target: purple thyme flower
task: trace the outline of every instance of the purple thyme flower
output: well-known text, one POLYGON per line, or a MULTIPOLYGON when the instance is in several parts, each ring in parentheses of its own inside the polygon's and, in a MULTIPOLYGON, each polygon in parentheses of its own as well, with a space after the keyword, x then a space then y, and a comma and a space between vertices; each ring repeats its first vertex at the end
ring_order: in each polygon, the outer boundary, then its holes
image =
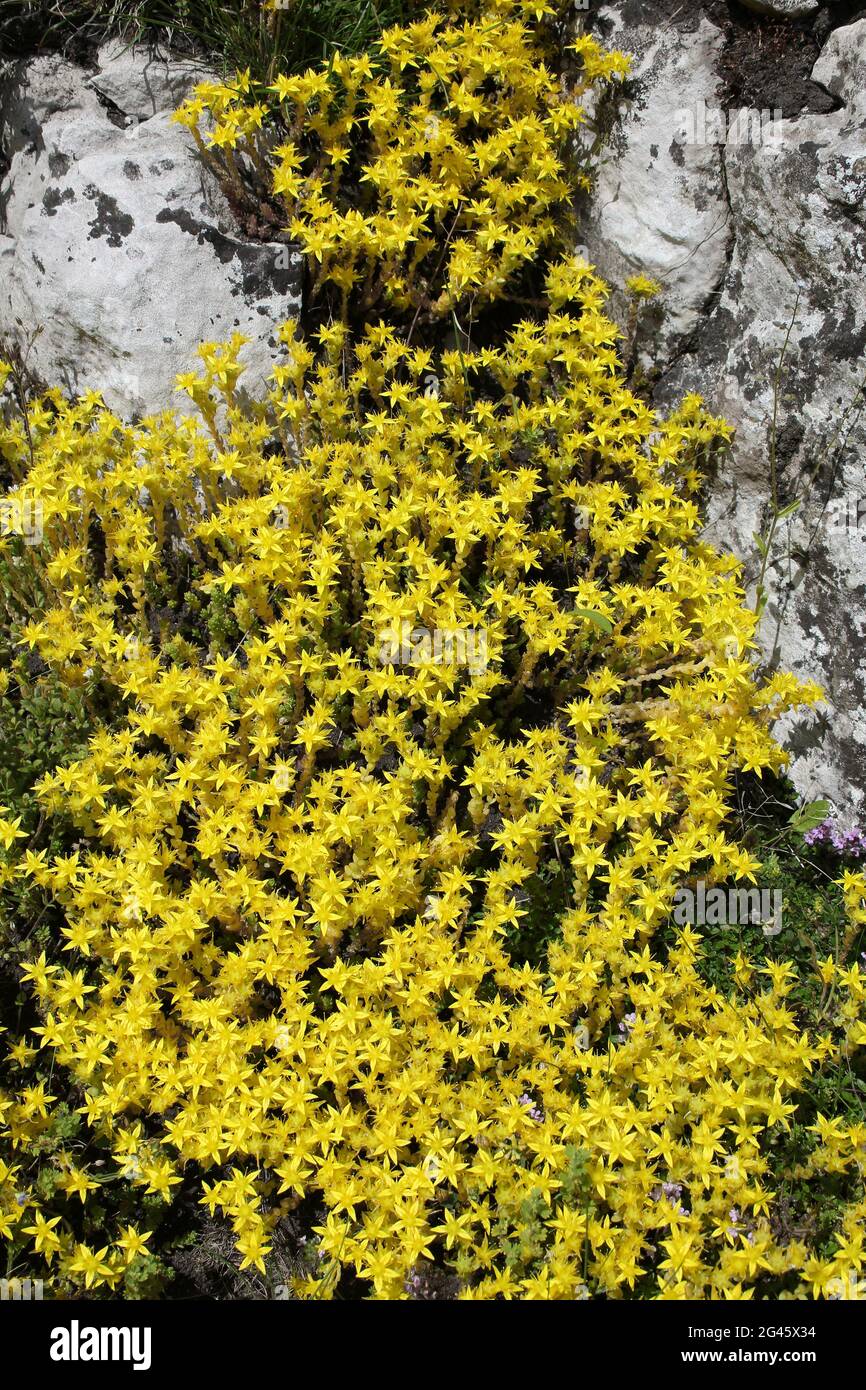
POLYGON ((545 1118, 543 1109, 536 1104, 532 1096, 525 1092, 519 1099, 519 1104, 529 1110, 529 1118, 538 1123, 542 1122, 545 1118))
POLYGON ((839 856, 856 859, 866 858, 866 835, 862 829, 856 826, 845 829, 834 818, 827 818, 818 826, 806 832, 804 836, 805 843, 811 847, 819 847, 833 851, 839 856))

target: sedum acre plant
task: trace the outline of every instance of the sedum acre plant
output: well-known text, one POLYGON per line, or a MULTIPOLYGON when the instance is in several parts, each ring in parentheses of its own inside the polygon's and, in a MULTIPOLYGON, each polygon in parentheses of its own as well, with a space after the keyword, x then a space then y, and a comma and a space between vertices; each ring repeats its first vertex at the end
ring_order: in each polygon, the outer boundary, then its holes
MULTIPOLYGON (((729 433, 693 396, 664 421, 624 385, 604 285, 586 262, 554 249, 553 216, 568 194, 555 146, 574 126, 515 3, 501 2, 467 25, 432 19, 384 37, 380 58, 275 85, 295 112, 295 143, 269 155, 318 280, 334 282, 343 311, 307 335, 287 324, 267 401, 252 407, 241 395, 242 341, 201 348, 202 368, 182 380, 200 415, 123 425, 92 395, 70 404, 54 391, 0 431, 18 505, 40 509, 42 543, 3 539, 3 584, 19 606, 18 639, 91 708, 96 725, 83 757, 65 761, 37 782, 42 814, 74 825, 74 847, 59 855, 33 846, 18 817, 0 818, 0 886, 36 885, 59 914, 49 942, 18 948, 33 1027, 12 1040, 1 1107, 8 1154, 0 1170, 0 1229, 13 1253, 61 1289, 118 1290, 152 1237, 139 1223, 103 1224, 85 1241, 77 1213, 115 1176, 166 1208, 193 1197, 233 1228, 241 1267, 275 1278, 275 1247, 292 1211, 312 1212, 314 1254, 295 1268, 294 1295, 328 1299, 354 1279, 365 1297, 405 1298, 443 1278, 464 1298, 819 1296, 860 1269, 866 1204, 857 1186, 866 1126, 819 1114, 796 1178, 806 1190, 831 1178, 842 1194, 831 1244, 780 1231, 772 1147, 791 1127, 809 1076, 866 1043, 863 971, 824 963, 834 1002, 820 1034, 799 1027, 789 963, 737 955, 729 995, 705 983, 698 931, 668 927, 673 897, 683 879, 753 881, 759 866, 728 829, 734 776, 784 765, 769 729, 783 711, 820 695, 784 673, 762 682, 750 661, 756 617, 745 605, 736 564, 701 542, 698 500, 705 465, 729 433), (546 247, 540 310, 504 329, 495 346, 413 342, 411 319, 499 297, 520 263, 546 247), (63 1089, 73 1096, 88 1137, 52 1147, 55 1180, 39 1184, 39 1149, 63 1089), (341 165, 373 160, 376 211, 356 220, 341 193, 341 165), (417 174, 418 134, 433 107, 454 125, 430 144, 428 177, 417 174), (389 314, 354 328, 347 295, 389 314), (533 948, 528 920, 541 909, 544 938, 533 948), (432 634, 474 634, 469 648, 432 634)), ((251 116, 233 92, 204 91, 184 116, 216 109, 223 152, 251 116)), ((862 930, 866 880, 845 875, 851 933, 862 930)), ((622 62, 580 42, 589 73, 617 72, 622 62)))
POLYGON ((546 13, 547 5, 498 0, 477 17, 449 24, 434 14, 405 28, 386 31, 375 55, 334 56, 326 69, 284 78, 254 91, 248 72, 229 84, 202 84, 174 117, 192 130, 202 154, 240 198, 250 179, 260 180, 279 201, 311 268, 311 297, 326 285, 338 289, 344 319, 351 301, 363 317, 384 306, 421 324, 500 298, 558 240, 572 187, 589 187, 587 158, 573 138, 585 122, 580 99, 602 81, 628 71, 626 56, 605 53, 586 35, 572 46, 577 70, 569 81, 554 76, 543 64, 520 12, 546 13), (268 114, 278 116, 285 139, 277 144, 268 114), (572 154, 570 183, 562 160, 565 152, 572 154))

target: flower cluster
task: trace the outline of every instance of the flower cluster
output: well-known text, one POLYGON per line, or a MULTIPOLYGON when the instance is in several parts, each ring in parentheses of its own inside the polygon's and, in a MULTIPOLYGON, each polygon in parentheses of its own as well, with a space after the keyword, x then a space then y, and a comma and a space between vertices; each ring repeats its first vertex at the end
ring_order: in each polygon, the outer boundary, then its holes
POLYGON ((834 818, 827 818, 818 826, 805 832, 804 837, 805 843, 812 847, 828 848, 840 857, 859 859, 866 857, 866 835, 860 827, 854 826, 844 830, 834 818))
MULTIPOLYGON (((55 768, 37 786, 44 814, 72 822, 76 846, 59 856, 30 843, 16 817, 0 816, 0 889, 32 881, 63 916, 45 952, 21 945, 23 979, 39 1018, 9 1052, 17 1067, 45 1055, 76 1094, 104 1180, 114 1174, 168 1205, 182 1188, 232 1226, 242 1266, 267 1276, 286 1219, 303 1203, 313 1216, 317 1255, 294 1280, 298 1297, 330 1298, 349 1274, 375 1298, 408 1298, 457 1289, 463 1298, 750 1297, 772 1286, 803 1298, 861 1267, 866 1201, 854 1191, 830 1248, 778 1233, 770 1146, 789 1130, 807 1076, 866 1043, 863 971, 824 962, 835 1002, 821 1036, 798 1026, 793 967, 736 956, 729 995, 703 978, 699 934, 670 927, 672 900, 684 877, 752 879, 758 866, 728 827, 734 776, 784 765, 770 730, 781 713, 821 693, 783 673, 761 682, 749 657, 757 618, 745 605, 737 564, 700 540, 699 497, 705 463, 729 433, 693 396, 663 420, 624 385, 604 285, 581 258, 562 256, 545 273, 545 314, 517 322, 496 347, 419 347, 395 326, 373 320, 358 337, 336 320, 306 338, 288 324, 267 401, 250 407, 238 389, 243 341, 201 348, 202 369, 182 379, 201 419, 162 417, 126 427, 92 395, 70 405, 54 392, 0 430, 0 448, 22 496, 41 502, 45 539, 27 550, 3 539, 22 607, 21 640, 70 687, 111 705, 85 756, 55 768), (382 663, 381 633, 402 626, 486 632, 486 662, 382 663), (544 915, 542 946, 529 949, 529 918, 544 915)), ((97 1248, 75 1241, 65 1198, 86 1202, 98 1179, 68 1151, 65 1187, 41 1189, 31 1159, 51 1122, 55 1085, 19 1083, 0 1094, 6 1138, 17 1160, 0 1172, 0 1232, 69 1281, 111 1288, 148 1235, 130 1227, 97 1248)), ((546 87, 528 31, 497 6, 485 42, 472 27, 433 24, 385 39, 397 72, 437 50, 470 72, 486 53, 504 80, 546 87)), ((821 1115, 801 1183, 857 1175, 866 1150, 864 1124, 821 1115)), ((396 124, 395 80, 377 75, 361 141, 396 124)), ((511 174, 530 189, 559 174, 530 139, 511 174)), ((475 127, 497 129, 503 114, 481 81, 463 83, 475 127)), ((849 875, 845 890, 852 925, 862 931, 866 881, 849 875)), ((381 170, 393 209, 412 170, 396 159, 381 170)), ((320 75, 317 138, 328 133, 331 74, 320 75)), ((387 227, 377 224, 378 264, 396 266, 387 227)))
MULTIPOLYGON (((501 296, 556 238, 571 187, 588 181, 574 138, 585 118, 580 99, 597 83, 626 74, 629 61, 621 54, 607 54, 587 35, 573 45, 577 73, 566 86, 539 62, 515 0, 495 0, 481 15, 451 24, 434 13, 405 28, 387 30, 371 54, 353 57, 335 54, 327 69, 277 79, 268 89, 254 90, 248 73, 227 84, 203 83, 175 117, 193 130, 201 150, 232 188, 241 190, 249 176, 265 179, 284 208, 289 230, 307 255, 313 272, 312 294, 325 283, 337 287, 346 314, 351 295, 364 315, 383 302, 396 311, 430 320, 501 296), (566 181, 566 161, 577 166, 566 181), (277 143, 275 120, 285 138, 277 143)), ((553 10, 543 3, 531 7, 538 17, 553 10)))

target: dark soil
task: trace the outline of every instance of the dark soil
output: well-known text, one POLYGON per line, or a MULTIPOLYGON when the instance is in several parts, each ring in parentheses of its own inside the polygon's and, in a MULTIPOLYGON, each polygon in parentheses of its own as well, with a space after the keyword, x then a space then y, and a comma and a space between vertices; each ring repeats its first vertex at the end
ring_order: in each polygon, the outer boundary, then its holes
POLYGON ((727 108, 747 107, 759 110, 779 111, 786 119, 806 112, 826 113, 838 107, 837 100, 811 80, 810 75, 830 28, 813 20, 793 21, 758 15, 737 4, 731 4, 726 28, 727 44, 718 69, 724 86, 724 103, 727 108))
MULTIPOLYGON (((795 21, 757 14, 739 0, 627 0, 610 0, 608 8, 617 12, 628 27, 640 25, 670 26, 685 33, 694 31, 706 17, 726 35, 726 47, 719 66, 722 89, 722 103, 727 110, 744 107, 780 112, 784 119, 808 112, 823 114, 838 108, 838 100, 811 80, 811 71, 830 32, 866 15, 864 0, 830 0, 806 20, 795 21)), ((587 25, 606 39, 611 37, 612 25, 598 14, 587 25)))

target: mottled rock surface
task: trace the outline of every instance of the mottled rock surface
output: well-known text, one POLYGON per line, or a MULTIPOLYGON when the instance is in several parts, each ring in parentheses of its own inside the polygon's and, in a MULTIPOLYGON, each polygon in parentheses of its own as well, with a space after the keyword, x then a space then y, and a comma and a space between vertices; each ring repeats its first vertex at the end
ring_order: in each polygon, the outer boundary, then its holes
POLYGON ((803 18, 815 13, 819 9, 818 0, 741 0, 747 7, 759 13, 793 19, 803 18))
POLYGON ((702 15, 696 28, 687 34, 664 22, 630 23, 611 8, 607 41, 632 53, 637 80, 631 84, 622 120, 611 131, 609 154, 601 166, 581 233, 597 269, 614 289, 612 307, 616 316, 625 323, 626 311, 622 288, 627 277, 640 272, 657 278, 665 285, 664 303, 644 317, 640 339, 640 357, 646 367, 674 358, 701 322, 724 275, 730 251, 729 217, 719 148, 711 144, 687 144, 677 137, 685 113, 716 106, 720 89, 717 66, 724 42, 721 30, 702 15))
MULTIPOLYGON (((734 447, 710 489, 708 538, 741 556, 752 584, 761 565, 753 535, 768 528, 775 452, 777 497, 801 507, 777 529, 766 578, 769 600, 760 632, 766 660, 823 683, 828 703, 817 717, 795 716, 778 731, 794 755, 793 779, 804 796, 828 795, 844 815, 863 811, 866 800, 866 459, 866 17, 827 32, 819 56, 801 76, 802 112, 750 111, 744 119, 728 102, 723 75, 732 36, 717 5, 696 6, 679 26, 666 3, 603 11, 603 28, 636 58, 633 98, 614 131, 613 154, 589 210, 586 238, 602 272, 619 282, 636 270, 657 276, 666 285, 661 303, 639 328, 637 357, 647 371, 655 368, 654 400, 664 408, 692 389, 736 427, 734 447)), ((625 322, 622 295, 613 308, 625 322)))
POLYGON ((174 391, 175 375, 195 367, 198 342, 224 340, 237 330, 251 337, 242 354, 249 368, 243 383, 253 392, 261 391, 271 366, 274 326, 298 310, 300 271, 294 249, 279 241, 249 241, 215 180, 203 166, 189 133, 171 121, 171 113, 201 74, 190 66, 112 45, 101 49, 94 72, 52 55, 8 66, 0 86, 0 143, 5 165, 0 191, 0 337, 16 342, 38 326, 28 362, 37 375, 72 392, 99 389, 110 407, 129 418, 172 406, 189 409, 188 399, 174 391))

